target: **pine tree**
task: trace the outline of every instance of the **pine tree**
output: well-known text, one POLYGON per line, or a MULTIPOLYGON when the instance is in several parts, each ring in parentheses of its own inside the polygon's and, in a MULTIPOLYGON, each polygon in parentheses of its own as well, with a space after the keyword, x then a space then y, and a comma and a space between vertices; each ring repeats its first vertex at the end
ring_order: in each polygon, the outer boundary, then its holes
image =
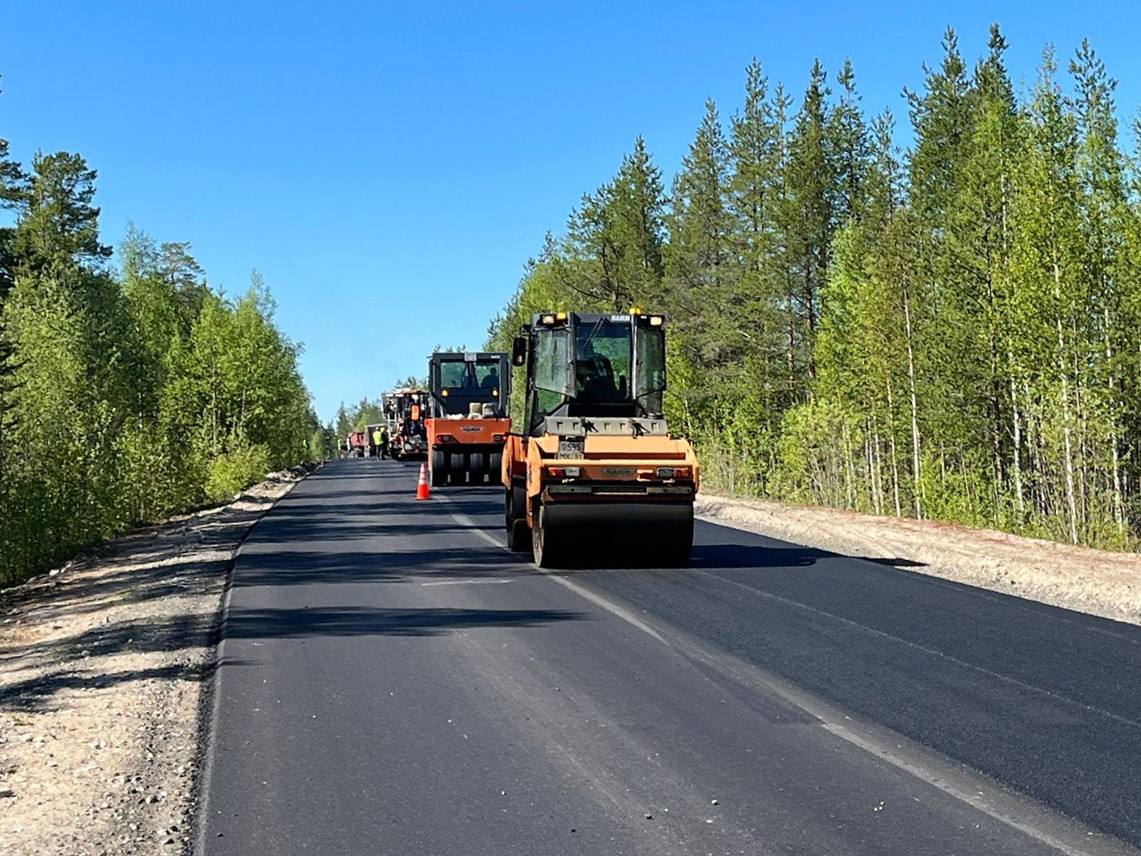
POLYGON ((667 396, 667 413, 699 413, 716 426, 725 412, 717 403, 717 390, 725 386, 719 373, 733 358, 726 344, 726 323, 735 309, 732 303, 738 270, 729 242, 733 224, 728 205, 729 153, 715 101, 708 100, 702 121, 675 180, 668 219, 669 241, 666 257, 667 308, 672 320, 668 369, 675 376, 696 378, 695 386, 682 392, 683 399, 675 395, 667 396))
POLYGON ((1080 377, 1075 373, 1083 358, 1086 297, 1084 293, 1077 203, 1079 191, 1076 164, 1078 144, 1076 119, 1055 78, 1056 64, 1052 53, 1047 50, 1033 100, 1027 111, 1027 140, 1015 179, 1014 234, 1011 271, 1018 280, 1020 293, 1016 323, 1031 352, 1027 354, 1029 417, 1034 435, 1032 446, 1038 458, 1037 510, 1044 518, 1062 520, 1062 535, 1077 544, 1083 524, 1078 501, 1078 409, 1080 398, 1080 377))
POLYGON ((773 262, 777 252, 777 222, 779 215, 783 132, 775 103, 769 99, 768 83, 756 58, 746 69, 745 101, 742 111, 732 119, 729 144, 730 164, 727 205, 732 218, 732 247, 739 273, 731 299, 733 311, 726 320, 725 333, 732 360, 740 365, 741 375, 734 391, 747 402, 747 390, 755 391, 756 412, 750 415, 754 421, 775 423, 789 403, 786 384, 782 383, 781 361, 784 354, 784 326, 780 305, 782 278, 773 262))
POLYGON ((26 212, 15 232, 13 250, 20 259, 22 268, 30 272, 37 272, 51 265, 65 261, 78 265, 98 265, 110 257, 112 249, 100 242, 98 228, 99 209, 93 205, 97 172, 89 168, 81 155, 63 152, 49 155, 37 154, 33 161, 33 168, 28 189, 26 212))
POLYGON ((989 447, 988 502, 995 512, 990 522, 997 525, 1012 492, 1017 513, 1023 514, 1021 437, 1017 383, 1012 387, 1008 380, 1017 373, 1014 336, 1018 335, 1010 323, 1010 302, 1015 299, 1009 275, 1011 178, 1019 133, 1012 88, 1004 63, 1005 41, 996 25, 991 27, 988 54, 975 70, 969 97, 969 128, 952 175, 953 200, 943 218, 941 251, 945 254, 940 299, 945 324, 951 324, 950 335, 942 338, 947 375, 944 386, 957 383, 961 400, 958 431, 938 430, 958 447, 957 458, 989 447))
POLYGON ((1079 137, 1078 166, 1081 236, 1085 252, 1083 267, 1092 309, 1089 319, 1095 341, 1089 343, 1094 386, 1085 396, 1092 420, 1092 441, 1107 452, 1094 454, 1090 467, 1107 473, 1103 478, 1091 473, 1091 478, 1105 481, 1102 493, 1111 498, 1107 508, 1093 508, 1093 516, 1111 515, 1120 536, 1125 536, 1127 521, 1127 486, 1131 469, 1137 466, 1131 452, 1137 444, 1124 442, 1128 409, 1123 399, 1126 390, 1136 389, 1141 376, 1131 345, 1137 330, 1128 317, 1128 308, 1137 289, 1138 269, 1128 253, 1128 236, 1135 231, 1136 211, 1131 204, 1125 160, 1118 149, 1114 97, 1116 82, 1108 76, 1104 64, 1084 39, 1069 67, 1077 92, 1075 107, 1079 137))
POLYGON ((855 73, 851 61, 846 59, 836 80, 841 88, 840 100, 829 117, 829 148, 835 174, 834 182, 836 186, 835 215, 838 224, 863 217, 867 199, 867 184, 872 154, 872 143, 859 104, 860 99, 855 86, 855 73))
MULTIPOLYGON (((643 139, 640 135, 635 141, 633 152, 625 157, 612 185, 611 218, 616 254, 616 274, 633 303, 655 303, 661 299, 661 283, 664 272, 663 244, 664 238, 664 192, 660 170, 653 162, 643 139)), ((628 307, 614 306, 620 310, 628 307)))
POLYGON ((789 142, 787 169, 788 205, 784 214, 790 220, 788 232, 795 240, 790 250, 795 267, 795 292, 789 296, 797 302, 804 327, 803 338, 809 353, 808 362, 809 375, 815 377, 814 342, 818 327, 820 292, 826 280, 832 239, 837 225, 835 213, 836 191, 836 169, 829 138, 826 75, 820 62, 816 60, 789 142))
POLYGON ((604 307, 614 311, 623 311, 639 301, 660 299, 663 270, 663 193, 660 171, 653 163, 642 138, 637 137, 633 153, 625 156, 616 176, 593 193, 585 195, 568 222, 567 239, 561 247, 550 254, 558 259, 565 286, 577 299, 582 308, 604 307))
MULTIPOLYGON (((0 137, 0 211, 16 211, 18 218, 26 207, 28 195, 27 177, 18 163, 9 158, 9 141, 0 137)), ((13 243, 15 235, 15 228, 0 225, 0 307, 2 307, 5 296, 14 283, 17 256, 13 243)))
POLYGON ((723 362, 726 356, 723 350, 723 323, 730 311, 731 288, 735 273, 728 240, 732 227, 727 198, 729 155, 716 104, 708 99, 704 116, 674 183, 668 226, 670 235, 666 266, 670 294, 669 305, 676 337, 697 367, 709 367, 723 362), (705 331, 705 335, 696 335, 698 330, 705 331))

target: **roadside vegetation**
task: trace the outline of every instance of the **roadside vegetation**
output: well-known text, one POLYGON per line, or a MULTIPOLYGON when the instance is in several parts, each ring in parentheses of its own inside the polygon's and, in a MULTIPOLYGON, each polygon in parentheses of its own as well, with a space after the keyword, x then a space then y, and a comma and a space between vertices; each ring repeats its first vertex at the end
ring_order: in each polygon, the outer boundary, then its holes
POLYGON ((714 490, 884 514, 948 520, 1096 546, 1135 548, 1141 535, 1141 209, 1138 164, 1119 139, 1113 80, 1087 42, 1064 65, 1047 49, 1031 92, 1016 93, 1005 61, 1006 41, 995 26, 980 62, 968 68, 952 30, 943 41, 943 57, 908 95, 911 144, 904 152, 893 143, 894 117, 865 115, 850 63, 830 78, 817 62, 801 99, 769 81, 756 61, 747 68, 743 102, 726 122, 712 100, 669 192, 641 137, 611 180, 582 198, 561 235, 548 237, 511 300, 491 324, 488 347, 508 350, 515 331, 535 310, 564 308, 624 310, 633 305, 667 311, 671 319, 667 416, 700 445, 706 481, 714 490))
POLYGON ((28 166, 11 159, 7 140, 0 139, 0 314, 0 585, 13 583, 135 523, 150 521, 229 496, 268 473, 324 454, 328 442, 313 413, 297 367, 298 348, 274 326, 271 294, 256 273, 245 295, 231 300, 210 287, 186 243, 158 243, 133 228, 120 247, 117 267, 99 233, 99 209, 94 205, 96 173, 78 153, 38 154, 28 166))

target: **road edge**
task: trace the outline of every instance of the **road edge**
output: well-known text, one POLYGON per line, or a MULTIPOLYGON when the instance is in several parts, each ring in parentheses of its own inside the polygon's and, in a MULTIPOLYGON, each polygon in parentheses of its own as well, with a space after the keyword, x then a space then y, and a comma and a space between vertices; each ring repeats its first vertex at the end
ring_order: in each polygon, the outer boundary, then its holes
POLYGON ((204 683, 198 705, 194 769, 198 771, 191 788, 188 815, 189 833, 182 854, 188 856, 205 852, 205 816, 208 809, 208 794, 214 766, 210 748, 219 712, 218 678, 224 657, 225 638, 222 633, 229 610, 232 595, 234 571, 243 547, 261 522, 282 500, 291 495, 295 488, 321 469, 326 462, 322 461, 311 467, 280 496, 275 499, 249 526, 238 541, 226 563, 224 587, 213 619, 212 638, 213 654, 209 668, 211 672, 210 679, 204 683))

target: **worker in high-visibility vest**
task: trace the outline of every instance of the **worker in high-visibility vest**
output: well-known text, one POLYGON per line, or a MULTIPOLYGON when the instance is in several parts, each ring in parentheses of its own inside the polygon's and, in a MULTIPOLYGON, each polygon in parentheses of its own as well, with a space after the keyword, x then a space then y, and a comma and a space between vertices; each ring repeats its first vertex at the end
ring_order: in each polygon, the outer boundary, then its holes
POLYGON ((384 447, 385 443, 384 431, 382 426, 376 426, 373 430, 371 439, 375 450, 375 456, 381 458, 385 458, 385 451, 384 447))

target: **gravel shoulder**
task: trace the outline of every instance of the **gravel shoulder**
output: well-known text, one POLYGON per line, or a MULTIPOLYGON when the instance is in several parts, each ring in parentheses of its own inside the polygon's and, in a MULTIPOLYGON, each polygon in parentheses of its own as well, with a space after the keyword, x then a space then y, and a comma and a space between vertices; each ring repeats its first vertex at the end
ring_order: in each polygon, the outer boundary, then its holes
POLYGON ((235 552, 254 523, 304 476, 299 471, 273 474, 228 504, 134 531, 106 544, 96 553, 0 593, 0 852, 7 856, 162 853, 189 853, 204 710, 209 690, 221 603, 235 552))
POLYGON ((1141 625, 1141 554, 1104 551, 938 522, 883 517, 825 508, 795 506, 763 501, 699 494, 696 510, 700 518, 770 537, 836 553, 867 558, 899 568, 1118 621, 1141 625))

